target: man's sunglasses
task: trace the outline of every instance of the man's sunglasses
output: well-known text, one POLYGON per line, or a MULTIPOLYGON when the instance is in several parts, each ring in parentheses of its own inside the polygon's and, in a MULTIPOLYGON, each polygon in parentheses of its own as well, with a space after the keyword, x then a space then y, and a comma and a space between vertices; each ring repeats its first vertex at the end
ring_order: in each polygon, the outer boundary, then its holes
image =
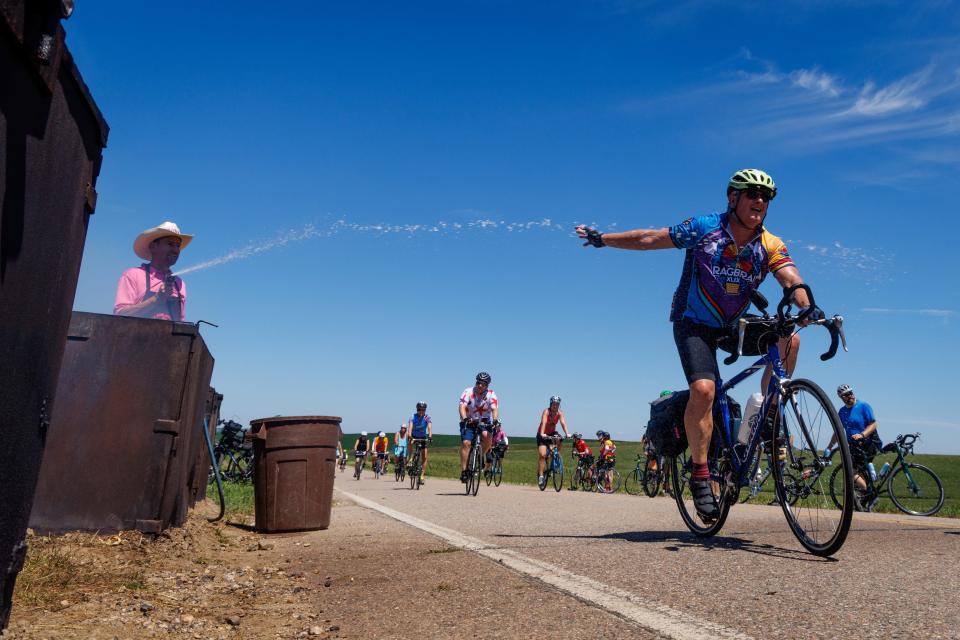
POLYGON ((854 393, 852 392, 847 392, 849 393, 842 394, 841 397, 843 399, 849 398, 854 396, 854 393))
POLYGON ((768 202, 773 200, 777 194, 773 191, 764 187, 750 186, 744 190, 745 195, 750 199, 755 200, 761 197, 768 202))

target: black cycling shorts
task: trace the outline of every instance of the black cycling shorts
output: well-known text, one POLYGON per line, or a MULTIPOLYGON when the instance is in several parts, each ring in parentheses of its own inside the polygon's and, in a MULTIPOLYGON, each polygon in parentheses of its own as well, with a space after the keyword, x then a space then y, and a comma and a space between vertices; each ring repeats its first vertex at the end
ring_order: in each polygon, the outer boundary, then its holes
POLYGON ((716 328, 696 323, 686 318, 682 318, 674 323, 674 336, 684 373, 688 383, 704 379, 716 382, 719 378, 719 370, 717 360, 717 346, 720 339, 729 335, 729 328, 716 328))
POLYGON ((554 444, 554 440, 552 436, 549 435, 541 436, 538 431, 537 438, 537 442, 538 446, 549 446, 554 444))

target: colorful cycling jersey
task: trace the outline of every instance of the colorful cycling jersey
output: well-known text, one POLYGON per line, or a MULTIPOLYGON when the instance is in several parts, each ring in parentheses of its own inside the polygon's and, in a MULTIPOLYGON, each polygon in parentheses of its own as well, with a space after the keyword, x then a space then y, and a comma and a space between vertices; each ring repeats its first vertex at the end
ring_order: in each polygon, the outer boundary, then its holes
POLYGON ((734 324, 749 308, 751 291, 757 289, 767 274, 794 265, 783 240, 763 229, 742 247, 738 247, 729 229, 729 213, 714 213, 708 215, 690 218, 669 229, 670 237, 676 247, 687 250, 680 282, 674 294, 670 319, 674 322, 685 317, 697 323, 712 327, 722 327, 734 324))
POLYGON ((592 451, 586 442, 586 441, 581 439, 577 441, 573 444, 573 451, 581 455, 592 455, 592 451))
POLYGON ((502 443, 506 446, 508 446, 509 442, 507 437, 502 427, 500 427, 494 431, 492 435, 491 441, 492 447, 502 443))
POLYGON ((410 418, 410 423, 412 423, 412 430, 411 437, 418 439, 422 439, 427 437, 427 426, 432 422, 429 415, 425 414, 422 417, 416 413, 410 418))
POLYGON ((381 438, 379 436, 374 439, 373 443, 374 447, 374 451, 381 453, 387 451, 388 443, 388 438, 385 436, 381 438))
POLYGON ((607 439, 602 442, 600 446, 599 457, 605 459, 610 458, 614 456, 616 451, 616 446, 611 439, 607 439))
POLYGON ((556 433, 556 427, 559 421, 561 414, 559 410, 555 413, 552 414, 548 408, 547 412, 546 423, 544 427, 544 435, 549 436, 556 433))
POLYGON ((492 421, 492 409, 498 405, 497 396, 493 390, 489 389, 481 396, 476 395, 474 387, 468 387, 462 394, 460 398, 460 404, 467 406, 467 419, 472 420, 481 420, 492 421))

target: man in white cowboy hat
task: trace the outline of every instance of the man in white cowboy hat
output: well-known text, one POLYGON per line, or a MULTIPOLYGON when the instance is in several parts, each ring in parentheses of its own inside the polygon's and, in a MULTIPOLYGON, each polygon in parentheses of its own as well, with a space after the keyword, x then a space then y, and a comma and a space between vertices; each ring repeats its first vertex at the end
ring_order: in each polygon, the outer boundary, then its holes
POLYGON ((194 236, 181 233, 179 228, 175 223, 167 221, 138 235, 133 246, 135 254, 148 262, 138 267, 127 269, 122 275, 118 285, 114 310, 116 315, 183 321, 186 295, 185 285, 182 279, 172 274, 171 268, 177 261, 180 251, 189 244, 194 236))

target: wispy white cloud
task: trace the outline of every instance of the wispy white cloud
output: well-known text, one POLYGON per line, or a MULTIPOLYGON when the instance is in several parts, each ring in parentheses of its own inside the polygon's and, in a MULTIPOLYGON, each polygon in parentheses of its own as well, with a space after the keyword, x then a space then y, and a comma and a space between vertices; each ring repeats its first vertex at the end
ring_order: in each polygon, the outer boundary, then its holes
POLYGON ((800 69, 790 73, 789 77, 794 86, 813 91, 832 97, 839 96, 842 91, 839 80, 836 76, 830 75, 815 68, 813 69, 800 69))
POLYGON ((942 318, 952 318, 958 315, 958 311, 947 309, 906 309, 884 308, 865 308, 861 310, 867 313, 889 315, 915 315, 928 316, 942 318))
POLYGON ((900 79, 885 86, 879 88, 874 81, 867 81, 861 90, 855 102, 846 113, 850 115, 873 116, 883 116, 906 111, 915 111, 927 105, 928 99, 923 93, 930 80, 931 71, 929 67, 920 71, 900 79))

